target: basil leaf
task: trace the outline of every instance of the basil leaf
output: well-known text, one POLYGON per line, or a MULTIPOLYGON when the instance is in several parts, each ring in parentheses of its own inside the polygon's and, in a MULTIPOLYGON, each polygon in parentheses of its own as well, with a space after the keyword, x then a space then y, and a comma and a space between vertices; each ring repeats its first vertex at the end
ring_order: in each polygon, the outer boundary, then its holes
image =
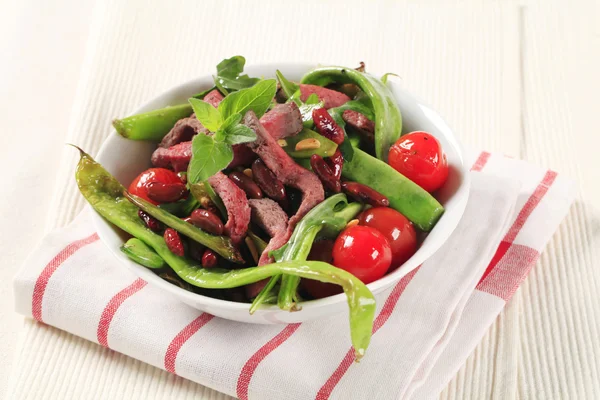
POLYGON ((240 123, 242 116, 239 112, 230 116, 226 119, 222 125, 222 129, 227 130, 227 129, 236 125, 240 123))
POLYGON ((214 77, 215 85, 220 88, 231 91, 235 91, 251 87, 256 84, 259 80, 258 78, 250 78, 247 74, 243 75, 242 74, 245 64, 245 58, 242 56, 235 56, 228 59, 225 59, 217 65, 217 75, 214 77))
POLYGON ((216 141, 210 136, 199 134, 194 137, 192 141, 192 157, 188 169, 187 179, 192 184, 204 181, 223 169, 233 160, 233 153, 231 145, 223 142, 216 141))
POLYGON ((251 110, 260 118, 266 111, 269 107, 272 99, 275 95, 276 91, 276 82, 274 78, 267 80, 262 80, 252 87, 240 90, 230 94, 219 104, 218 109, 225 120, 232 115, 238 113, 242 115, 251 110))
POLYGON ((208 103, 198 99, 194 98, 187 99, 192 107, 192 108, 196 115, 196 117, 208 130, 212 132, 216 132, 222 124, 223 120, 221 114, 218 110, 208 103))
POLYGON ((246 126, 241 124, 238 124, 233 126, 226 129, 225 142, 231 144, 231 145, 236 144, 251 142, 256 141, 256 135, 253 130, 246 126))
POLYGON ((284 77, 282 73, 278 70, 276 70, 276 76, 283 91, 289 100, 290 99, 291 99, 294 94, 298 91, 299 91, 299 87, 300 86, 295 83, 291 82, 284 77))
POLYGON ((213 78, 216 88, 225 96, 226 96, 230 93, 228 91, 214 75, 213 78))

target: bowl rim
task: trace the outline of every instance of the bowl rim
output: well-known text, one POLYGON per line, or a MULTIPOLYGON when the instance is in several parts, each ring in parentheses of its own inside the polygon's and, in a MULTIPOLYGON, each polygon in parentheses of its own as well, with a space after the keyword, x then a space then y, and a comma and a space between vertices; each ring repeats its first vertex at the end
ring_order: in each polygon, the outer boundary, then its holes
MULTIPOLYGON (((177 297, 185 297, 187 301, 202 304, 208 307, 217 307, 223 310, 232 311, 247 311, 251 303, 243 303, 219 299, 188 291, 166 281, 143 266, 135 263, 110 247, 102 229, 99 225, 111 225, 93 209, 92 219, 94 227, 103 243, 114 256, 121 262, 125 263, 132 272, 156 286, 163 288, 177 297)), ((461 162, 460 169, 462 181, 456 193, 470 190, 470 176, 466 164, 464 147, 454 134, 455 130, 451 127, 441 115, 418 97, 405 89, 393 79, 388 79, 388 84, 393 85, 406 96, 411 98, 418 104, 427 108, 435 113, 448 129, 446 139, 450 139, 461 162)), ((134 115, 146 111, 161 99, 195 85, 201 85, 203 81, 212 81, 212 74, 205 74, 188 80, 184 82, 170 87, 137 107, 126 115, 134 115)), ((411 265, 404 264, 392 272, 373 282, 366 285, 372 293, 388 288, 419 267, 427 259, 434 254, 429 254, 425 259, 411 265)), ((265 70, 287 69, 292 68, 306 71, 322 65, 311 63, 272 62, 245 65, 245 73, 256 69, 265 70)), ((302 301, 301 310, 307 311, 313 309, 326 307, 346 301, 346 296, 343 292, 335 295, 320 299, 302 301)), ((445 243, 456 228, 464 213, 468 197, 468 192, 462 202, 458 204, 454 212, 457 216, 452 228, 448 229, 440 247, 445 243)), ((102 144, 95 159, 101 160, 110 147, 110 142, 123 138, 113 129, 102 144)), ((283 311, 276 305, 262 305, 255 313, 266 313, 276 311, 283 311)), ((370 75, 380 78, 383 74, 369 71, 370 75)))

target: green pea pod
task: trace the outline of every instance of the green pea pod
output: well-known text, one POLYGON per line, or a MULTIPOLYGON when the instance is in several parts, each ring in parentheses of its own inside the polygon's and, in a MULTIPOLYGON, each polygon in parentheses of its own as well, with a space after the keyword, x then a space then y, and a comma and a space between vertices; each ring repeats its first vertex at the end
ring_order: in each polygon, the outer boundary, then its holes
POLYGON ((136 238, 131 238, 121 247, 121 251, 125 254, 132 260, 137 263, 152 269, 160 269, 166 267, 167 265, 163 259, 150 247, 140 240, 136 238))
POLYGON ((190 104, 182 104, 135 115, 121 119, 117 119, 113 120, 113 126, 122 137, 133 140, 160 141, 173 127, 178 120, 190 116, 193 111, 190 104))
POLYGON ((367 95, 371 102, 375 116, 375 147, 377 158, 387 162, 388 153, 390 146, 400 137, 402 129, 402 117, 392 94, 385 84, 378 79, 368 74, 342 67, 319 67, 307 73, 302 79, 302 83, 323 85, 334 81, 338 83, 353 83, 360 87, 367 95))
MULTIPOLYGON (((342 194, 337 194, 324 200, 305 215, 296 226, 292 235, 287 243, 279 249, 270 253, 277 262, 286 261, 297 261, 306 260, 317 234, 328 237, 336 237, 345 227, 347 223, 361 211, 362 205, 358 203, 348 203, 346 195, 342 194)), ((281 309, 289 310, 297 308, 294 300, 299 282, 297 277, 284 275, 279 292, 278 303, 281 309)))
POLYGON ((209 183, 205 181, 190 185, 190 190, 194 198, 199 202, 202 197, 208 197, 217 208, 223 217, 227 218, 227 211, 225 206, 220 197, 216 193, 212 187, 209 183))
POLYGON ((177 201, 178 202, 166 203, 160 204, 158 207, 164 210, 179 217, 186 217, 190 215, 195 209, 199 208, 200 204, 194 196, 188 196, 186 199, 177 201))
POLYGON ((337 148, 337 144, 316 132, 306 128, 304 128, 299 134, 285 138, 287 145, 283 147, 287 154, 294 158, 310 158, 314 153, 322 157, 329 157, 333 155, 337 148), (320 143, 320 147, 316 149, 299 150, 295 150, 296 144, 304 139, 317 139, 320 143))
POLYGON ((218 236, 210 234, 179 218, 165 211, 145 200, 124 190, 124 196, 136 206, 161 222, 193 240, 213 250, 226 259, 236 263, 244 263, 244 260, 229 238, 225 236, 218 236))
POLYGON ((343 166, 342 175, 349 180, 364 184, 381 193, 389 199, 390 207, 394 208, 405 216, 423 231, 430 231, 444 212, 444 208, 432 195, 385 163, 371 156, 356 147, 352 161, 346 161, 343 166))

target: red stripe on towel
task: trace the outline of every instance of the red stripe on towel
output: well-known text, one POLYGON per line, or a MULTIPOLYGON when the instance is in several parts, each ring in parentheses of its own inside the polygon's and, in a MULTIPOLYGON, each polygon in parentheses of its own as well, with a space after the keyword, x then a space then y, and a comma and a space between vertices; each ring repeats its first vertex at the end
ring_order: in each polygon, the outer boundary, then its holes
POLYGON ((492 260, 483 275, 476 289, 489 293, 508 301, 512 296, 525 278, 541 254, 535 249, 522 245, 515 244, 514 242, 519 233, 534 210, 539 204, 555 180, 558 173, 548 170, 517 216, 517 217, 498 248, 492 260))
POLYGON ((117 311, 123 302, 146 286, 147 282, 138 277, 134 282, 113 296, 105 307, 101 315, 97 330, 97 337, 99 344, 108 348, 108 332, 112 321, 117 311))
POLYGON ((44 294, 48 283, 50 279, 59 266, 70 257, 78 250, 85 246, 98 240, 99 238, 96 232, 85 238, 73 242, 68 245, 55 256, 43 269, 35 284, 32 299, 32 315, 38 322, 43 322, 42 315, 42 306, 44 294))
POLYGON ((472 165, 471 171, 476 171, 478 172, 482 170, 487 163, 491 155, 489 152, 482 151, 480 154, 473 166, 472 165))
POLYGON ((248 400, 248 390, 252 377, 258 366, 268 355, 283 343, 298 329, 301 324, 297 323, 287 325, 283 330, 264 345, 248 360, 242 369, 239 378, 238 377, 236 392, 238 397, 242 400, 248 400))
POLYGON ((169 345, 165 355, 164 362, 165 369, 174 374, 176 373, 175 366, 178 353, 182 347, 195 333, 215 317, 209 313, 204 313, 195 319, 179 332, 171 342, 169 345))

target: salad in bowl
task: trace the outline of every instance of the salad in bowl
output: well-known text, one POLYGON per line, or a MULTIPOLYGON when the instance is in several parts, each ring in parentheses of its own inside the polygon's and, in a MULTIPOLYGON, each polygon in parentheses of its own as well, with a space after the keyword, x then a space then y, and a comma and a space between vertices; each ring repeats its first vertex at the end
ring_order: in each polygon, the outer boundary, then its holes
POLYGON ((98 230, 110 249, 118 242, 119 256, 135 266, 143 278, 174 290, 185 301, 212 314, 239 319, 231 314, 244 309, 247 316, 265 311, 275 318, 261 322, 281 322, 273 311, 301 314, 314 307, 313 317, 327 315, 318 307, 337 304, 345 296, 349 314, 352 343, 359 359, 370 341, 376 304, 373 294, 388 287, 417 266, 442 244, 460 219, 469 189, 459 148, 451 134, 441 138, 435 134, 447 128, 418 102, 410 106, 409 115, 425 115, 433 130, 407 130, 395 91, 387 81, 390 73, 379 78, 366 73, 363 62, 359 68, 317 67, 308 70, 300 77, 275 68, 270 79, 244 70, 245 58, 238 56, 220 62, 210 85, 190 83, 174 90, 175 98, 194 88, 183 103, 160 108, 149 106, 135 115, 112 121, 117 133, 108 140, 99 157, 106 168, 82 150, 75 177, 81 192, 105 224, 117 228, 115 236, 98 230), (138 156, 128 156, 131 143, 140 144, 138 156), (441 143, 449 143, 449 154, 441 143), (448 216, 445 205, 452 209, 448 216))

